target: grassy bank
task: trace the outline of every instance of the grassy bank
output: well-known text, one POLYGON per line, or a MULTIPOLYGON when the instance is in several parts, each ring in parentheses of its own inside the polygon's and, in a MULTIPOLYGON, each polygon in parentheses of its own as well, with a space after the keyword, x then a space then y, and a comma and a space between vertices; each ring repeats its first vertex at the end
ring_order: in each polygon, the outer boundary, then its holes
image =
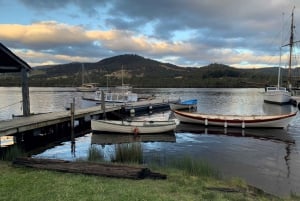
MULTIPOLYGON (((220 201, 225 200, 283 200, 278 198, 264 194, 249 187, 243 181, 236 179, 237 180, 224 181, 217 178, 215 174, 212 176, 201 176, 196 172, 190 170, 174 169, 172 168, 154 169, 169 176, 166 180, 152 180, 148 179, 142 180, 133 180, 109 178, 92 176, 88 176, 77 174, 71 174, 39 170, 27 168, 20 168, 12 167, 11 163, 0 161, 0 200, 41 200, 45 201, 50 200, 62 200, 66 201, 71 200, 131 200, 151 200, 155 201, 160 200, 211 200, 216 200, 220 201)), ((297 200, 291 198, 285 200, 297 200)))

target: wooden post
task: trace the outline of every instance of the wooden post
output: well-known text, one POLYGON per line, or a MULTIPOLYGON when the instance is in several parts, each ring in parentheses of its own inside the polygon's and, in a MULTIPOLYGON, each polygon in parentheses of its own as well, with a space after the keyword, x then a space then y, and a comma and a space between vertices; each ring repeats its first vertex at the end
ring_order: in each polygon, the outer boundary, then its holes
POLYGON ((101 92, 101 109, 103 112, 103 119, 106 119, 105 106, 105 95, 103 89, 101 92))
POLYGON ((75 116, 74 118, 75 108, 75 100, 73 97, 73 102, 71 104, 71 111, 70 109, 71 113, 71 140, 73 143, 74 139, 74 124, 75 116))
POLYGON ((30 105, 29 92, 28 79, 27 72, 25 68, 22 68, 21 72, 22 82, 22 93, 23 109, 23 115, 26 116, 30 116, 30 105))
POLYGON ((75 112, 75 98, 73 98, 73 102, 71 104, 71 109, 70 107, 71 115, 71 152, 74 157, 75 157, 75 141, 74 128, 75 112))

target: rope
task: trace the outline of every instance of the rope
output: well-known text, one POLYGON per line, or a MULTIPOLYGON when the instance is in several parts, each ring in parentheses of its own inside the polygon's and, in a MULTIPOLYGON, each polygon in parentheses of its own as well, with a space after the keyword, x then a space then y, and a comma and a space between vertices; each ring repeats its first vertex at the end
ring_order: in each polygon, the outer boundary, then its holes
POLYGON ((17 104, 22 103, 22 100, 14 103, 0 108, 0 110, 4 109, 17 104))

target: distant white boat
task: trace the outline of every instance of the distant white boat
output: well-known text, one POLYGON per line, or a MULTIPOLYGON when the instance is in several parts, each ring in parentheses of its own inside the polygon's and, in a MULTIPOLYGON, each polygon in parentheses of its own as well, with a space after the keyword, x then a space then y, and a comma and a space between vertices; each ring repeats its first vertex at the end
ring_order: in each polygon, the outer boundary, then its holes
POLYGON ((175 117, 181 122, 197 124, 208 126, 216 126, 229 127, 252 128, 283 128, 287 127, 290 121, 296 116, 297 112, 287 114, 279 115, 251 115, 247 116, 239 115, 227 115, 209 114, 205 114, 188 112, 184 112, 175 110, 174 113, 175 117))
POLYGON ((176 127, 176 123, 174 120, 164 121, 125 121, 119 120, 121 121, 115 120, 91 120, 91 127, 93 131, 103 132, 120 133, 144 134, 146 134, 163 133, 173 131, 176 127))
POLYGON ((266 87, 266 90, 264 94, 264 101, 270 103, 281 104, 285 104, 290 102, 291 98, 291 93, 284 88, 285 87, 280 87, 276 86, 278 87, 266 87))
POLYGON ((102 92, 101 90, 97 90, 95 93, 94 100, 98 101, 102 101, 102 94, 104 94, 104 101, 106 102, 123 103, 134 102, 138 101, 138 94, 131 91, 132 88, 130 86, 126 85, 121 85, 123 86, 118 86, 102 92))
POLYGON ((84 84, 83 84, 79 87, 76 88, 77 91, 86 92, 94 92, 98 90, 97 85, 96 87, 96 83, 86 83, 84 84))
POLYGON ((85 92, 94 92, 98 90, 97 83, 85 83, 84 76, 85 72, 84 65, 82 62, 82 66, 81 79, 82 83, 80 87, 76 87, 77 92, 78 91, 85 92))

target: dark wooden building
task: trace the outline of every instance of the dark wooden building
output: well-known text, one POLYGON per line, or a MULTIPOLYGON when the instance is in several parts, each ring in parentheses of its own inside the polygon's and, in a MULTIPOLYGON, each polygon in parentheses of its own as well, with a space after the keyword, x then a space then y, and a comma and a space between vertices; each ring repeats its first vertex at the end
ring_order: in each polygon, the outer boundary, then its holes
POLYGON ((30 103, 29 94, 28 77, 28 73, 32 68, 24 61, 16 55, 5 46, 1 43, 0 44, 0 73, 15 72, 20 74, 22 78, 22 91, 23 111, 23 115, 25 116, 29 116, 30 114, 30 103))

